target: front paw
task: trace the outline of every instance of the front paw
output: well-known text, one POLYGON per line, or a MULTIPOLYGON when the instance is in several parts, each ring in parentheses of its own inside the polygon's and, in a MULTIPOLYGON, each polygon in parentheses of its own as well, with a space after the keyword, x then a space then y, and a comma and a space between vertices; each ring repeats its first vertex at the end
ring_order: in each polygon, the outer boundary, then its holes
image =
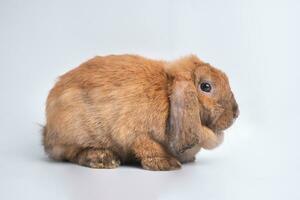
POLYGON ((180 169, 181 167, 181 163, 176 159, 172 157, 153 157, 149 158, 146 158, 141 160, 141 164, 144 169, 155 171, 164 171, 180 169))
POLYGON ((224 133, 222 132, 213 132, 212 130, 208 129, 206 129, 206 133, 205 131, 206 136, 204 141, 202 142, 201 146, 205 149, 211 149, 215 148, 221 144, 223 142, 224 138, 224 133))

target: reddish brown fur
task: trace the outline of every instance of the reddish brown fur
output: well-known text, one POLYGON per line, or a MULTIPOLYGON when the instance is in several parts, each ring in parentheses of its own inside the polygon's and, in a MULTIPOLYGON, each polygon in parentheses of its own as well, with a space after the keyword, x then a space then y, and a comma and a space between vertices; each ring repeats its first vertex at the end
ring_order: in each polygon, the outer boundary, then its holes
POLYGON ((210 149, 218 145, 223 135, 221 131, 231 125, 233 118, 237 117, 237 105, 231 92, 227 78, 222 72, 204 63, 194 56, 189 56, 173 62, 156 61, 133 55, 114 55, 103 57, 96 57, 86 62, 62 76, 50 92, 47 101, 46 111, 47 123, 44 130, 43 139, 45 150, 54 160, 66 160, 90 167, 101 168, 111 168, 116 167, 122 162, 133 160, 139 160, 145 169, 158 170, 165 170, 176 169, 180 167, 180 162, 188 162, 194 160, 194 155, 199 151, 201 147, 210 149), (211 98, 198 91, 197 86, 202 76, 206 76, 215 81, 217 91, 211 98))

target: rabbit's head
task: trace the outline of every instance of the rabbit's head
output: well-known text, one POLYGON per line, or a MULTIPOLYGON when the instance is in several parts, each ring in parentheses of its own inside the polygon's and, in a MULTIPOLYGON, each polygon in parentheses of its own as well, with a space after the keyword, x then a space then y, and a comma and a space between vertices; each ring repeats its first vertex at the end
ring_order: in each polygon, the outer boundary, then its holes
POLYGON ((229 127, 239 115, 239 109, 229 84, 228 78, 223 72, 200 60, 195 56, 189 56, 168 64, 166 66, 166 70, 170 81, 169 85, 170 91, 170 111, 168 124, 170 147, 171 151, 176 154, 180 153, 190 148, 196 144, 201 142, 201 133, 204 125, 216 133, 220 132, 229 127))
POLYGON ((197 95, 199 100, 200 106, 200 113, 201 123, 211 129, 215 131, 220 131, 225 129, 229 127, 239 115, 239 109, 233 94, 231 90, 227 76, 221 71, 209 65, 209 64, 204 63, 196 67, 194 71, 194 83, 197 90, 197 95))

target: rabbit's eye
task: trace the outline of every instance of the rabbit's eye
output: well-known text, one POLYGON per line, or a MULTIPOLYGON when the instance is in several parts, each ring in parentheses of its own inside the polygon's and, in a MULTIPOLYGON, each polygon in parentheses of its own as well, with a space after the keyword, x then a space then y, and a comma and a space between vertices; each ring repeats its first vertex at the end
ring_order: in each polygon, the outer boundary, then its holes
POLYGON ((204 82, 200 84, 200 89, 205 92, 210 92, 212 88, 210 84, 206 82, 204 82))

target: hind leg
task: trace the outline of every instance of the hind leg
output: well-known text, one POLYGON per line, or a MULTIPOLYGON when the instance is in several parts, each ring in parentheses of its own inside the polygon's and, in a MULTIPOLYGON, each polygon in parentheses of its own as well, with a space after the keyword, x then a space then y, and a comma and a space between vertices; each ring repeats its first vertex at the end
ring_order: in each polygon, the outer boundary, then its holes
POLYGON ((48 127, 45 127, 43 131, 43 143, 45 151, 52 159, 57 160, 63 160, 72 162, 81 165, 93 168, 117 168, 120 164, 120 160, 118 156, 108 147, 113 146, 107 139, 105 143, 101 143, 101 141, 96 141, 92 144, 89 145, 80 143, 76 140, 70 141, 77 137, 68 137, 69 143, 74 143, 72 144, 62 144, 61 140, 62 141, 66 140, 67 137, 63 138, 59 136, 63 134, 58 134, 53 131, 49 131, 48 127))
POLYGON ((73 160, 71 160, 71 161, 79 164, 85 166, 93 168, 104 168, 109 169, 118 167, 121 163, 119 158, 111 151, 107 149, 87 148, 79 152, 73 160))
POLYGON ((120 164, 120 160, 111 150, 98 148, 93 148, 89 147, 85 148, 75 146, 63 145, 55 145, 50 148, 46 149, 46 151, 49 155, 51 157, 56 160, 64 160, 79 164, 80 165, 93 168, 105 168, 109 169, 118 167, 120 164))

